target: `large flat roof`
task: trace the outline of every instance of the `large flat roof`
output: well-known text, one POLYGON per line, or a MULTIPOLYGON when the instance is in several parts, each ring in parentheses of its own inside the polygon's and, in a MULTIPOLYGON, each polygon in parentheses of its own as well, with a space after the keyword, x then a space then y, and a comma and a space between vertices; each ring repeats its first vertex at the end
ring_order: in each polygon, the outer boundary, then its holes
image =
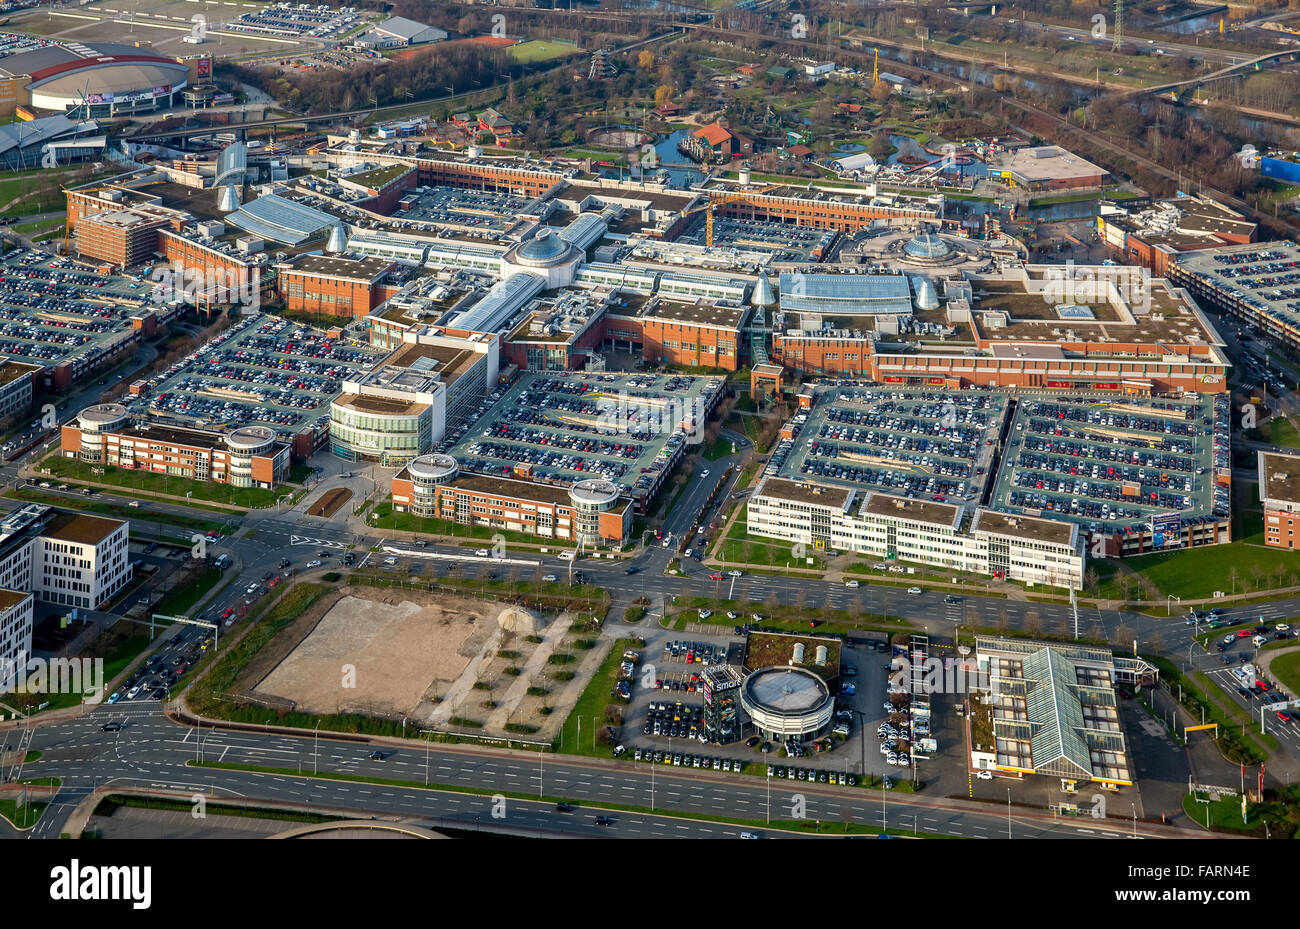
POLYGON ((870 494, 864 503, 860 512, 865 515, 869 515, 907 519, 955 529, 958 525, 961 508, 955 505, 876 492, 870 494))
POLYGON ((1300 502, 1300 454, 1258 451, 1260 462, 1261 499, 1291 503, 1300 502))
POLYGON ((972 532, 982 530, 987 532, 1029 539, 1051 544, 1070 545, 1076 527, 1067 523, 1020 515, 1014 515, 983 508, 977 511, 972 532))
POLYGON ((768 496, 780 499, 842 509, 848 502, 851 492, 846 488, 788 480, 783 478, 768 477, 754 496, 768 496))
POLYGON ((40 535, 64 541, 81 544, 97 544, 126 523, 123 521, 78 513, 59 511, 41 530, 40 535))
POLYGON ((1049 145, 1019 149, 999 160, 998 167, 1031 181, 1042 180, 1055 180, 1108 175, 1106 170, 1069 151, 1058 146, 1049 145))

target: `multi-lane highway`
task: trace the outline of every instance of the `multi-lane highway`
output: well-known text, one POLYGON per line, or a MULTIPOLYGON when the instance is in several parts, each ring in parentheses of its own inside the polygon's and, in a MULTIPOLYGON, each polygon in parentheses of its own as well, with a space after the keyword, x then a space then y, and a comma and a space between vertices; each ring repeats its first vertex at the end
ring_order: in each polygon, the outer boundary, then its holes
MULTIPOLYGON (((790 785, 772 778, 697 772, 685 776, 680 769, 436 744, 335 742, 330 738, 185 726, 167 719, 159 704, 99 708, 79 718, 42 725, 34 730, 29 749, 42 752, 39 762, 25 767, 23 776, 59 777, 63 786, 55 802, 28 835, 37 838, 55 837, 77 804, 96 788, 155 788, 190 791, 218 801, 263 799, 379 817, 396 817, 425 825, 629 837, 736 837, 742 829, 773 837, 786 834, 771 825, 801 819, 821 824, 828 833, 845 822, 923 835, 985 838, 1061 838, 1181 836, 1180 831, 1138 822, 1063 819, 1015 804, 987 804, 814 784, 790 785), (277 768, 291 773, 270 773, 197 766, 196 762, 277 768), (337 780, 314 777, 317 772, 411 784, 337 780), (569 814, 556 811, 555 798, 563 798, 577 807, 569 814), (613 826, 597 826, 595 815, 610 815, 613 826), (102 731, 107 721, 122 724, 119 731, 102 731)), ((10 748, 18 743, 18 731, 0 731, 10 748)))

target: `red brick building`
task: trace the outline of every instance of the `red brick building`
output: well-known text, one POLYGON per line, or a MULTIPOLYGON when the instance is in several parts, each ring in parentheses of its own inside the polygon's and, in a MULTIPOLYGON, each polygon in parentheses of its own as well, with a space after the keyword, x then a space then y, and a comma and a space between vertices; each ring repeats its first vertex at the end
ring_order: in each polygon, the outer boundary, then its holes
POLYGON ((277 288, 287 310, 357 318, 365 317, 383 302, 386 292, 382 285, 382 278, 397 265, 390 260, 377 258, 350 259, 318 255, 304 255, 277 266, 277 288))

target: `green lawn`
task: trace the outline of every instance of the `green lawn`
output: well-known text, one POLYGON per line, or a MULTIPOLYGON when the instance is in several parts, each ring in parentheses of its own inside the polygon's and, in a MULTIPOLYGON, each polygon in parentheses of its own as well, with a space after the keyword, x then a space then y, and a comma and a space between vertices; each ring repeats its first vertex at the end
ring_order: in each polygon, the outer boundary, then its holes
POLYGON ((613 746, 606 740, 600 740, 599 735, 606 725, 620 726, 605 721, 605 707, 610 704, 623 705, 622 701, 610 694, 617 679, 623 652, 628 648, 641 648, 640 640, 631 638, 619 638, 615 642, 572 710, 562 729, 557 750, 565 754, 604 757, 612 757, 613 746))
POLYGON ((277 496, 285 491, 284 487, 273 490, 258 488, 241 488, 223 484, 112 466, 96 466, 55 453, 44 459, 38 467, 47 470, 56 478, 108 484, 129 489, 181 497, 191 494, 193 499, 210 501, 248 508, 266 508, 274 506, 277 496))
POLYGON ((220 569, 210 565, 193 583, 183 588, 172 591, 157 605, 154 612, 169 615, 184 615, 222 579, 224 572, 220 569))
POLYGON ((1293 694, 1300 693, 1300 649, 1273 658, 1269 666, 1270 671, 1277 680, 1284 685, 1285 689, 1293 694))
POLYGON ((719 437, 705 450, 704 457, 710 461, 715 461, 730 455, 733 450, 733 441, 724 437, 719 437))
MULTIPOLYGON (((19 828, 28 828, 36 823, 48 804, 43 801, 29 802, 19 807, 16 795, 12 798, 7 797, 0 800, 0 816, 19 828)), ((57 785, 61 782, 56 778, 38 778, 21 781, 22 784, 38 786, 51 785, 57 785)))
MULTIPOLYGON (((1291 575, 1300 576, 1300 553, 1238 541, 1221 545, 1212 545, 1145 555, 1123 559, 1123 568, 1149 578, 1163 598, 1170 594, 1187 599, 1209 599, 1218 591, 1233 594, 1249 593, 1255 590, 1294 585, 1291 575), (1278 585, 1275 573, 1280 568, 1282 583, 1278 585), (1235 569, 1235 586, 1231 576, 1235 569)), ((1113 560, 1090 561, 1089 568, 1096 568, 1101 578, 1100 597, 1129 600, 1132 592, 1121 582, 1124 576, 1113 560)))
MULTIPOLYGON (((458 537, 468 539, 489 540, 498 533, 508 542, 535 544, 545 544, 553 540, 525 533, 481 526, 464 525, 453 521, 432 517, 422 517, 409 513, 394 512, 391 500, 376 504, 372 515, 378 517, 367 521, 376 527, 408 532, 458 537)), ((568 547, 564 540, 557 540, 554 545, 561 548, 568 547)))
POLYGON ((1274 444, 1290 448, 1300 448, 1300 433, 1285 415, 1278 415, 1268 421, 1261 431, 1267 434, 1267 441, 1274 444))
POLYGON ((582 49, 575 46, 542 40, 534 40, 508 47, 507 53, 519 63, 530 63, 555 59, 582 53, 582 49))

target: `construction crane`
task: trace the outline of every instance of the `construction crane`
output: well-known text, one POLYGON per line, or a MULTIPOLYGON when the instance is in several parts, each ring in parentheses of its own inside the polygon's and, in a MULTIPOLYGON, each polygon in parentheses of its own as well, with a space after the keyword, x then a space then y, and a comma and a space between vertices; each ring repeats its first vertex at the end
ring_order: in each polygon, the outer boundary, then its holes
POLYGON ((714 244, 714 216, 716 207, 735 202, 744 201, 770 192, 784 185, 780 184, 773 184, 756 191, 746 191, 731 193, 715 199, 711 198, 707 204, 687 212, 682 216, 689 216, 704 210, 706 214, 706 246, 712 248, 714 244))
POLYGON ((879 82, 879 74, 878 65, 879 55, 878 48, 873 49, 874 54, 873 65, 873 85, 879 82))

